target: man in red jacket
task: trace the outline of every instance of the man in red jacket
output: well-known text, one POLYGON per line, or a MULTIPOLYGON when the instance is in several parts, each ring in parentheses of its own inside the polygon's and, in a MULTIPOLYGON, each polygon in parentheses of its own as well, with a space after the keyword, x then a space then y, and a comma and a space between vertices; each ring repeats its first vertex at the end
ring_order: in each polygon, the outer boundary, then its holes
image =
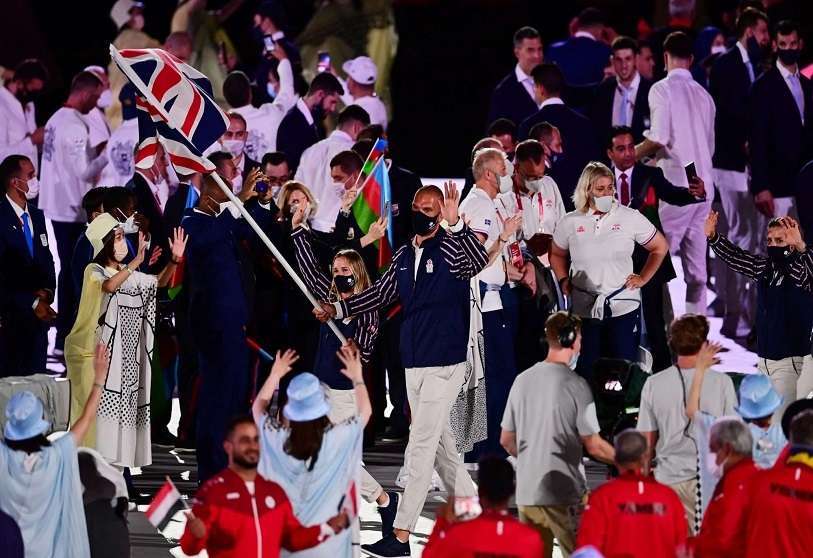
POLYGON ((717 485, 704 516, 700 532, 693 542, 695 558, 737 558, 745 555, 745 541, 739 532, 745 519, 745 514, 751 500, 750 491, 754 477, 759 472, 752 458, 753 439, 748 427, 741 419, 725 417, 717 420, 710 429, 709 442, 710 454, 714 456, 716 465, 722 469, 723 475, 717 485))
POLYGON ((229 460, 228 467, 204 483, 194 498, 192 511, 188 513, 187 525, 180 542, 184 554, 195 555, 206 549, 210 558, 278 558, 282 547, 290 551, 301 550, 315 546, 347 526, 348 518, 344 512, 332 518, 325 524, 306 527, 302 526, 294 515, 289 500, 281 487, 257 474, 259 455, 258 429, 250 416, 241 416, 232 420, 227 429, 224 448, 229 460))
POLYGON ((615 461, 620 473, 619 477, 603 485, 590 495, 578 532, 576 549, 591 545, 600 551, 605 558, 674 558, 677 552, 684 547, 687 539, 687 527, 683 505, 673 489, 659 483, 649 475, 649 470, 646 438, 637 430, 625 430, 617 436, 615 442, 615 461))
POLYGON ((485 556, 498 556, 502 558, 539 558, 543 552, 543 543, 537 531, 514 518, 508 511, 508 503, 515 490, 513 468, 506 460, 494 457, 487 457, 480 461, 478 472, 478 494, 483 513, 474 519, 467 521, 454 522, 454 518, 437 517, 435 527, 422 554, 423 558, 443 558, 452 556, 456 558, 471 558, 485 556))
POLYGON ((790 450, 784 464, 759 472, 754 478, 746 522, 742 523, 741 535, 745 540, 745 558, 798 557, 809 556, 813 547, 813 462, 813 411, 809 410, 796 415, 790 426, 790 450))

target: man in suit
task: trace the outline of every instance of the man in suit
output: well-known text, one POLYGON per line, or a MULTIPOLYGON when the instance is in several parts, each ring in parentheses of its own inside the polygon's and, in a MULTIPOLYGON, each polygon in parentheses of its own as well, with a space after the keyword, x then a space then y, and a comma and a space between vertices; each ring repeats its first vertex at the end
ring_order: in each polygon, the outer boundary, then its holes
MULTIPOLYGON (((158 143, 154 163, 150 168, 137 168, 132 178, 125 186, 134 193, 136 200, 135 210, 146 218, 146 223, 139 223, 146 226, 140 230, 149 236, 151 253, 156 247, 161 247, 162 255, 157 264, 162 267, 170 254, 168 245, 169 233, 163 217, 164 207, 168 196, 167 173, 168 163, 166 153, 162 146, 158 143)), ((113 216, 122 220, 122 214, 113 216)), ((146 261, 153 261, 149 257, 146 261)))
POLYGON ((573 209, 571 198, 579 177, 586 164, 599 157, 595 133, 591 122, 585 117, 565 105, 561 98, 565 83, 563 72, 556 64, 542 63, 532 71, 535 85, 535 91, 540 108, 535 114, 527 118, 521 123, 518 134, 518 139, 523 140, 528 138, 531 129, 536 123, 547 122, 559 129, 562 141, 562 152, 552 166, 550 173, 558 185, 568 211, 573 209))
MULTIPOLYGON (((649 166, 635 162, 635 143, 633 130, 626 126, 617 126, 612 128, 607 137, 606 152, 612 166, 616 182, 615 192, 619 203, 638 210, 651 221, 659 231, 663 232, 658 210, 660 199, 678 207, 703 201, 706 197, 705 186, 701 178, 696 177, 687 188, 679 187, 669 182, 658 167, 649 166)), ((649 282, 641 288, 642 312, 646 329, 647 344, 653 355, 653 371, 667 369, 672 363, 667 343, 664 301, 668 294, 666 283, 676 277, 671 261, 667 254, 658 270, 649 282)), ((634 272, 639 273, 645 264, 648 254, 646 250, 636 244, 633 256, 634 272)))
POLYGON ((49 306, 53 303, 56 284, 54 264, 50 250, 43 212, 27 203, 27 198, 36 197, 38 186, 35 169, 31 161, 23 155, 9 155, 0 164, 0 183, 5 193, 0 202, 0 377, 45 372, 49 325, 56 317, 56 312, 49 306))
POLYGON ((605 30, 605 20, 603 15, 597 8, 585 8, 578 16, 577 29, 573 36, 564 41, 550 45, 546 57, 549 62, 555 63, 562 68, 567 84, 573 86, 582 86, 600 82, 604 77, 604 70, 608 64, 611 52, 609 47, 602 40, 605 30))
POLYGON ((277 150, 286 154, 293 172, 298 166, 302 153, 309 147, 321 139, 322 132, 321 128, 323 119, 329 114, 335 113, 338 102, 344 91, 337 78, 329 72, 324 72, 316 75, 311 83, 306 95, 298 100, 294 107, 290 109, 281 122, 277 134, 277 150))
POLYGON ((631 128, 636 142, 643 140, 643 132, 649 128, 650 116, 648 97, 651 81, 642 77, 636 68, 636 61, 640 51, 635 40, 622 36, 613 40, 611 62, 616 75, 606 79, 596 87, 595 94, 589 114, 591 120, 599 138, 606 138, 612 126, 627 126, 631 128))
POLYGON ((228 112, 229 122, 228 128, 224 132, 219 141, 220 146, 222 151, 230 154, 235 168, 234 176, 229 176, 235 193, 240 191, 243 182, 247 177, 255 168, 259 168, 259 163, 248 156, 245 151, 248 137, 247 123, 243 115, 234 111, 228 112))
MULTIPOLYGON (((715 118, 715 149, 713 159, 713 175, 727 224, 729 240, 746 251, 758 251, 762 235, 752 196, 748 190, 748 97, 752 84, 758 76, 761 52, 771 43, 767 17, 763 12, 747 7, 736 20, 737 40, 734 46, 719 57, 712 66, 709 78, 709 90, 717 108, 715 118)), ((723 334, 730 337, 744 337, 750 332, 755 310, 755 289, 747 289, 745 276, 729 271, 727 266, 721 265, 714 268, 718 296, 724 307, 723 334)))
POLYGON ((768 218, 789 215, 796 216, 794 189, 796 178, 803 164, 811 157, 811 126, 813 118, 813 86, 808 78, 801 75, 798 63, 802 45, 798 25, 786 19, 777 25, 773 42, 773 47, 777 54, 776 64, 756 80, 752 88, 749 108, 750 122, 749 142, 752 175, 750 186, 758 210, 768 218))
POLYGON ((500 118, 506 118, 517 124, 538 110, 538 106, 534 92, 534 83, 531 73, 534 67, 543 62, 543 52, 542 41, 539 33, 535 28, 525 26, 516 31, 513 37, 514 54, 518 62, 513 71, 500 81, 492 95, 488 119, 489 124, 500 118))

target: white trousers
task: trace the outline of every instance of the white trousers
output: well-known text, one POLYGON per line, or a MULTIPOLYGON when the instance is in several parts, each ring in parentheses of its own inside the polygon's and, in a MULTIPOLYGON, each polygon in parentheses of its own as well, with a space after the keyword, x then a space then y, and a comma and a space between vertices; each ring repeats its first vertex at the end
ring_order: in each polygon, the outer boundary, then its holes
POLYGON ((813 392, 813 359, 810 354, 803 356, 795 356, 777 360, 758 358, 758 368, 770 378, 774 387, 784 399, 782 406, 776 410, 773 416, 773 421, 778 423, 781 419, 786 407, 797 399, 806 398, 813 392))

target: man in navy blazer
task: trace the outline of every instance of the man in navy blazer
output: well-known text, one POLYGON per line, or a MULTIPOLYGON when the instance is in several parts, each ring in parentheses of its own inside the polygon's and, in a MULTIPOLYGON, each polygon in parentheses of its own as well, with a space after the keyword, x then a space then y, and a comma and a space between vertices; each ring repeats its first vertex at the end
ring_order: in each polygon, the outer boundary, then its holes
POLYGON ((26 156, 12 155, 0 162, 0 180, 5 194, 0 201, 0 377, 31 374, 45 371, 49 324, 56 318, 56 312, 49 306, 53 303, 56 284, 54 264, 50 250, 43 212, 27 203, 27 197, 35 197, 38 187, 35 168, 26 156))
POLYGON ((514 53, 517 63, 513 71, 500 81, 492 95, 488 119, 488 125, 500 118, 505 118, 518 125, 526 118, 537 111, 538 107, 534 92, 534 83, 531 75, 532 69, 543 61, 543 52, 541 36, 535 28, 525 26, 516 31, 513 37, 514 53))
POLYGON ((650 124, 650 114, 648 96, 652 82, 639 74, 636 62, 640 51, 637 42, 632 38, 620 36, 613 41, 611 61, 615 75, 606 79, 596 87, 588 115, 601 141, 608 137, 611 127, 616 126, 627 126, 631 128, 636 142, 642 141, 644 131, 648 129, 650 124))
POLYGON ((311 83, 307 94, 298 100, 283 118, 280 124, 277 135, 277 150, 286 154, 292 175, 298 166, 303 152, 322 138, 322 121, 329 114, 335 113, 337 105, 344 90, 337 78, 329 72, 318 73, 311 83))
POLYGON ((811 128, 813 116, 813 86, 808 78, 801 75, 798 61, 801 49, 801 40, 798 25, 786 19, 777 25, 773 43, 778 58, 775 64, 754 82, 751 93, 749 109, 750 121, 749 143, 752 173, 750 187, 758 210, 767 217, 782 216, 795 213, 794 186, 801 167, 811 158, 811 128))
POLYGON ((599 159, 599 151, 594 129, 590 121, 582 115, 566 106, 561 98, 565 83, 562 71, 556 64, 544 63, 537 66, 532 72, 534 80, 537 98, 540 102, 540 109, 521 123, 517 136, 520 141, 528 139, 531 128, 538 123, 547 122, 559 129, 562 141, 562 152, 553 165, 550 172, 560 189, 567 210, 573 210, 571 197, 581 172, 589 161, 599 159))
POLYGON ((604 68, 608 66, 611 52, 609 47, 601 39, 605 31, 605 20, 601 12, 595 8, 586 8, 579 14, 577 29, 574 35, 566 40, 551 45, 546 54, 546 59, 550 62, 555 63, 562 68, 568 85, 575 86, 582 86, 600 82, 604 77, 604 68))

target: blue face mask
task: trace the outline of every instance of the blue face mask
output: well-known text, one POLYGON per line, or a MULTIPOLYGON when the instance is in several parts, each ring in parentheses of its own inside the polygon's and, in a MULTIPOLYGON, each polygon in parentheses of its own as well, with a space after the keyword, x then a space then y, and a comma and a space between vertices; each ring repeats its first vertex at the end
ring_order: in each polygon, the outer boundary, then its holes
POLYGON ((268 95, 270 99, 274 100, 277 94, 273 84, 269 81, 266 85, 266 90, 268 95))

